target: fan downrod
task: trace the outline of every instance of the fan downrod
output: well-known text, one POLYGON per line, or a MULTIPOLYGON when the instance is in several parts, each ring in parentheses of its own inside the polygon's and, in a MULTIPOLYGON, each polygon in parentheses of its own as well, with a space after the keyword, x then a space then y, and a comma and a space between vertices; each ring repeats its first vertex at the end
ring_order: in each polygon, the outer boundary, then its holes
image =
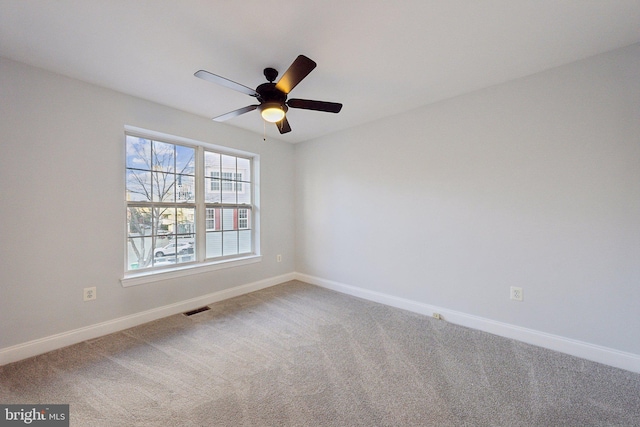
POLYGON ((263 72, 268 82, 273 83, 278 75, 278 71, 273 68, 265 68, 263 72))

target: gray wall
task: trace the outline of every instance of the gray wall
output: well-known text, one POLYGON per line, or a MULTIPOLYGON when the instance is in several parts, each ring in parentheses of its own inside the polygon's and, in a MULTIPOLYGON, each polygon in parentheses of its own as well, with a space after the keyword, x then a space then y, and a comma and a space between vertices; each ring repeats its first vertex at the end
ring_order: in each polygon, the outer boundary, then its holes
POLYGON ((636 45, 473 93, 296 146, 296 269, 301 274, 444 308, 633 354, 640 354, 640 142, 640 45, 636 45), (509 286, 524 288, 524 302, 509 301, 509 286))
POLYGON ((264 143, 259 135, 0 58, 0 237, 0 350, 243 285, 296 272, 319 278, 625 352, 640 354, 638 303, 640 296, 640 67, 639 44, 536 75, 480 91, 296 146, 273 140, 264 143), (119 284, 124 270, 124 125, 129 125, 258 153, 261 157, 262 263, 125 288, 119 284), (98 286, 98 300, 89 303, 82 302, 82 287, 98 286), (525 299, 521 304, 508 299, 509 286, 523 286, 525 299), (283 263, 276 263, 276 254, 283 254, 283 263))
POLYGON ((145 101, 0 58, 0 237, 0 349, 130 315, 294 271, 293 202, 293 145, 272 140, 265 143, 261 136, 145 101), (134 126, 256 153, 261 156, 262 262, 183 278, 123 288, 119 281, 124 271, 124 125, 134 126), (82 288, 96 285, 98 298, 92 302, 82 302, 82 288), (276 254, 282 254, 283 261, 276 264, 276 254))

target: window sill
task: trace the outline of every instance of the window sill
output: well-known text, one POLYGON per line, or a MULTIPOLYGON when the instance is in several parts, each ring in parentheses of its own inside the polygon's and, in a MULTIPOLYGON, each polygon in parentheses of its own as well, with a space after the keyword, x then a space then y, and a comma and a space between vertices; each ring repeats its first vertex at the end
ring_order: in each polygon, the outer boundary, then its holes
POLYGON ((120 281, 123 287, 128 287, 187 276, 222 269, 246 265, 261 262, 261 255, 250 255, 245 257, 229 260, 208 262, 196 264, 187 265, 159 271, 133 272, 126 273, 120 281))

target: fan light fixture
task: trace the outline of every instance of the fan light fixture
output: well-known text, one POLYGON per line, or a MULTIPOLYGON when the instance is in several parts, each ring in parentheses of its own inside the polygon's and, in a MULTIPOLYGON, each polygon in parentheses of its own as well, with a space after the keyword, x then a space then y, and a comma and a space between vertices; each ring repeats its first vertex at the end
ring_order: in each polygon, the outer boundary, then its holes
POLYGON ((271 123, 275 123, 281 121, 285 117, 286 107, 276 102, 267 102, 260 105, 260 110, 262 118, 266 121, 271 123))

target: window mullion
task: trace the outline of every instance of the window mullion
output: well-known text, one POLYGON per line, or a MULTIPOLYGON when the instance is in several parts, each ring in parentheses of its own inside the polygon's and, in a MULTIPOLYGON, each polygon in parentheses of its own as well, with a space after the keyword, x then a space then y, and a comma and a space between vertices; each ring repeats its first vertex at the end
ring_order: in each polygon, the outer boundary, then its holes
POLYGON ((205 192, 205 180, 204 175, 205 171, 204 160, 204 149, 201 147, 197 147, 195 162, 195 173, 196 177, 195 181, 196 203, 196 237, 195 241, 196 247, 196 257, 197 261, 202 262, 206 257, 206 215, 205 192))

